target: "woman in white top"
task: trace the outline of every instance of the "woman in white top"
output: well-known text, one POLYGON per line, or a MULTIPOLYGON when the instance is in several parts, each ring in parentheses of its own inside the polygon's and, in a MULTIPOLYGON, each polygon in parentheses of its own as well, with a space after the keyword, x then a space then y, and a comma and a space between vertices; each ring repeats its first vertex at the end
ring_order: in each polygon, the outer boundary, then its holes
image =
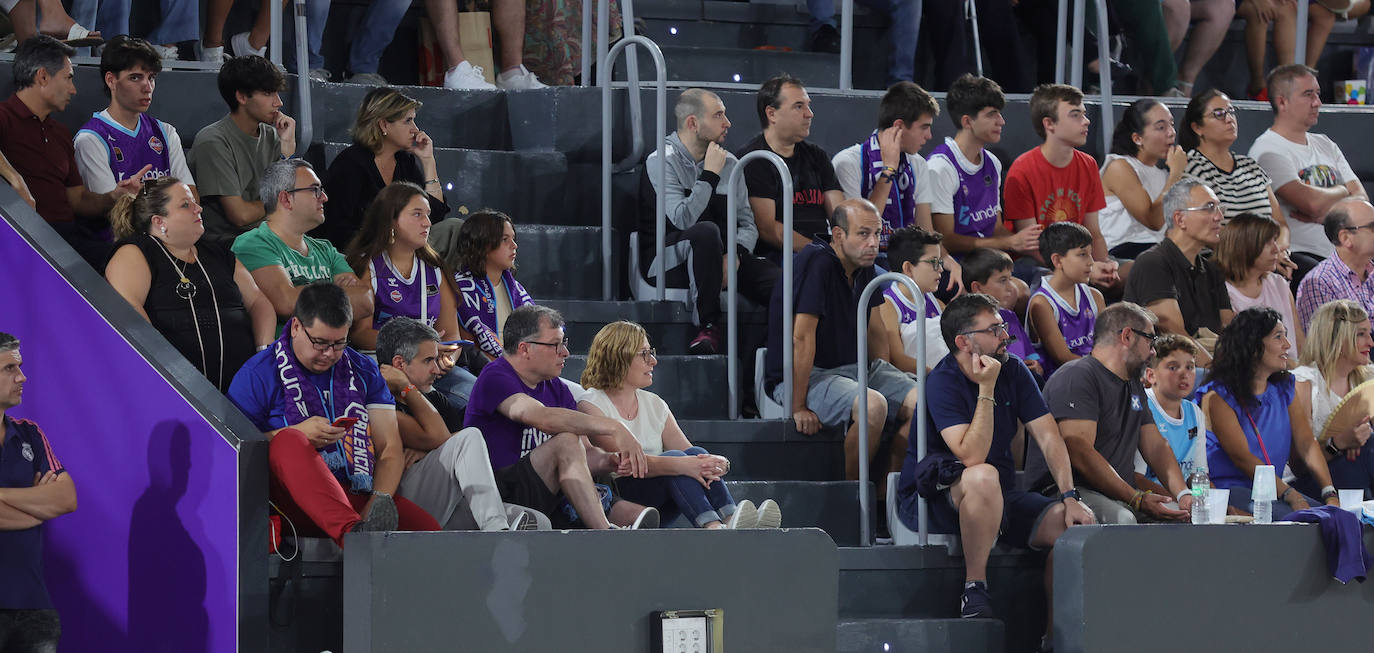
POLYGON ((1223 272, 1233 311, 1238 312, 1256 306, 1266 306, 1279 312, 1286 330, 1290 335, 1289 366, 1294 365, 1303 349, 1305 335, 1300 324, 1295 318, 1296 312, 1294 298, 1288 281, 1275 272, 1281 258, 1279 225, 1271 219, 1251 213, 1243 213, 1236 216, 1223 228, 1212 260, 1223 272))
MULTIPOLYGON (((1293 371, 1296 381, 1294 411, 1308 418, 1315 436, 1320 437, 1327 421, 1344 395, 1357 385, 1374 378, 1374 366, 1370 365, 1370 350, 1374 347, 1369 316, 1359 303, 1349 300, 1334 300, 1318 309, 1310 322, 1309 335, 1302 350, 1301 365, 1293 371)), ((1337 434, 1322 442, 1322 450, 1327 459, 1333 486, 1344 489, 1365 489, 1367 498, 1374 480, 1374 444, 1370 443, 1371 425, 1366 420, 1353 429, 1337 434)), ((1298 489, 1305 492, 1316 487, 1309 478, 1298 478, 1295 483, 1298 489)))
POLYGON ((1106 205, 1099 215, 1099 223, 1110 254, 1116 258, 1131 259, 1163 239, 1167 222, 1161 206, 1164 192, 1182 178, 1187 162, 1186 154, 1175 143, 1175 133, 1173 117, 1168 108, 1156 100, 1147 98, 1136 101, 1127 108, 1114 131, 1111 151, 1104 160, 1101 172, 1106 205), (1161 161, 1168 165, 1165 169, 1160 167, 1161 161))
POLYGON ((657 358, 642 326, 631 322, 619 321, 604 326, 593 339, 580 383, 587 389, 579 401, 579 410, 592 415, 613 417, 625 425, 640 443, 648 459, 648 473, 645 478, 620 477, 616 479, 616 488, 621 496, 630 501, 657 508, 667 523, 677 514, 685 515, 697 528, 777 528, 781 521, 780 509, 772 499, 764 500, 757 508, 748 500, 735 502, 721 479, 729 471, 730 463, 725 457, 711 454, 688 441, 665 402, 658 396, 643 389, 652 384, 657 358))

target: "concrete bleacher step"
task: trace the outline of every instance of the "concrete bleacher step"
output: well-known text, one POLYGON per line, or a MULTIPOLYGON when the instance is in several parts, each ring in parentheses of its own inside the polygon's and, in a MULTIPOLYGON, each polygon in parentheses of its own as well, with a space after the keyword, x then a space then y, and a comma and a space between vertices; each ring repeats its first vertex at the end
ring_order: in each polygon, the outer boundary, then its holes
MULTIPOLYGON (((669 80, 757 84, 786 71, 812 86, 838 87, 839 55, 801 51, 766 50, 720 47, 661 45, 669 80)), ((883 66, 863 66, 853 68, 855 88, 883 89, 885 70, 883 66)), ((640 70, 643 79, 652 79, 652 61, 647 53, 640 53, 640 70)), ((624 62, 617 62, 615 79, 625 80, 624 62)))
MULTIPOLYGON (((689 307, 678 301, 645 301, 554 300, 539 302, 561 312, 565 320, 565 331, 571 342, 571 351, 576 354, 585 354, 597 332, 608 323, 620 320, 627 320, 637 323, 646 329, 651 344, 660 355, 685 355, 690 340, 699 331, 692 321, 692 313, 689 307)), ((760 311, 740 311, 741 325, 766 325, 766 316, 760 311)))
POLYGON ((517 223, 516 228, 519 247, 517 255, 517 278, 535 300, 552 299, 590 299, 601 297, 601 228, 558 225, 517 223))
POLYGON ((779 481, 787 480, 806 481, 838 481, 844 479, 843 431, 839 429, 824 429, 811 437, 797 432, 791 420, 729 420, 725 419, 699 420, 678 418, 679 425, 691 442, 731 460, 731 479, 779 481))
MULTIPOLYGON (((770 498, 777 502, 783 514, 782 528, 814 527, 823 529, 838 546, 854 546, 860 541, 859 530, 860 515, 857 481, 727 481, 727 487, 735 501, 747 499, 757 504, 770 498)), ((736 474, 732 468, 731 477, 736 474)))
MULTIPOLYGON (((655 381, 652 390, 666 399, 677 419, 717 419, 727 417, 727 393, 723 392, 722 381, 726 376, 727 366, 724 356, 679 356, 665 355, 659 357, 654 376, 655 381)), ((586 364, 586 356, 574 355, 567 359, 561 377, 574 380, 579 379, 586 364)))
POLYGON ((842 619, 836 630, 836 653, 1001 653, 1004 649, 1005 630, 1001 621, 994 619, 915 619, 876 618, 872 619, 842 619))

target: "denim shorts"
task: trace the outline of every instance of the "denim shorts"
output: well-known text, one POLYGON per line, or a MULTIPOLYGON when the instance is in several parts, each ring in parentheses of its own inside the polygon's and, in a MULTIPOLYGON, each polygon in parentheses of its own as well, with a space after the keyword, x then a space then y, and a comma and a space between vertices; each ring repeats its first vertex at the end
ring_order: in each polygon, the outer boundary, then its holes
MULTIPOLYGON (((857 372, 856 363, 827 369, 814 368, 809 378, 806 400, 807 408, 817 415, 821 423, 827 426, 845 426, 851 421, 853 402, 858 393, 857 372)), ((905 398, 917 386, 914 378, 882 359, 876 359, 870 363, 868 371, 868 386, 886 398, 888 423, 894 422, 905 398)), ((773 399, 785 407, 789 406, 783 394, 783 385, 778 383, 773 392, 773 399)))

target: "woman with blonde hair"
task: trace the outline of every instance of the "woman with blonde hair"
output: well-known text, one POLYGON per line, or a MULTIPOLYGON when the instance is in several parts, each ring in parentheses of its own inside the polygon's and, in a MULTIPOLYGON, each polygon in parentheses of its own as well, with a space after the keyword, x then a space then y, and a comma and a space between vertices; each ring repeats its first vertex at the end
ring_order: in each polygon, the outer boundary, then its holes
POLYGON ((609 416, 621 422, 636 437, 648 458, 648 474, 643 478, 622 477, 615 479, 618 493, 629 501, 657 508, 666 522, 680 513, 700 528, 777 528, 781 521, 780 509, 772 499, 765 500, 757 508, 748 500, 735 502, 721 479, 729 471, 730 461, 691 444, 682 431, 665 402, 658 396, 644 389, 652 384, 657 358, 643 327, 632 322, 618 321, 603 327, 593 339, 580 383, 588 390, 579 401, 579 411, 597 416, 609 416))
MULTIPOLYGON (((1292 371, 1297 383, 1294 410, 1309 422, 1326 458, 1333 486, 1344 489, 1363 489, 1368 493, 1374 486, 1374 444, 1370 443, 1371 425, 1367 419, 1354 428, 1322 438, 1325 424, 1344 396, 1359 384, 1374 378, 1374 367, 1371 363, 1370 350, 1374 347, 1369 316, 1359 303, 1349 300, 1335 300, 1322 305, 1314 314, 1309 326, 1309 336, 1302 350, 1301 365, 1292 371)), ((1314 487, 1309 474, 1296 480, 1295 487, 1312 496, 1314 487)))
POLYGON ((449 213, 439 176, 432 139, 416 125, 416 114, 422 103, 390 87, 380 87, 368 92, 360 106, 351 133, 354 143, 338 154, 328 168, 323 185, 331 200, 325 206, 326 222, 310 235, 329 239, 340 251, 344 251, 362 223, 364 212, 383 188, 396 181, 410 182, 423 189, 429 201, 431 220, 442 220, 449 213))
POLYGON ((1290 336, 1289 363, 1296 364, 1306 336, 1295 317, 1296 310, 1294 297, 1289 282, 1276 272, 1281 259, 1281 226, 1271 219, 1254 213, 1245 212, 1234 217, 1223 228, 1212 260, 1223 272, 1233 311, 1238 312, 1252 307, 1261 306, 1272 308, 1279 312, 1286 331, 1290 336))
POLYGON ((204 233, 200 207, 188 185, 173 177, 145 181, 137 195, 123 195, 110 214, 118 245, 104 272, 114 289, 158 331, 223 393, 244 361, 275 340, 276 313, 251 276, 228 247, 200 239, 204 233))

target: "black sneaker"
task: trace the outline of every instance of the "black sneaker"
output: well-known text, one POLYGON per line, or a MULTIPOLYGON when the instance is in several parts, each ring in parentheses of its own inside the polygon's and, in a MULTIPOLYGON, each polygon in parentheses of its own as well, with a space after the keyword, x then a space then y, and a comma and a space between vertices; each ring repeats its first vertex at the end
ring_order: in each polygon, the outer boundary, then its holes
POLYGON ((721 349, 720 335, 712 324, 706 324, 699 332, 688 345, 688 352, 693 355, 713 355, 719 353, 721 349))
POLYGON ((994 618, 990 595, 985 581, 971 581, 966 583, 960 601, 960 618, 994 618))
POLYGON ((841 53, 841 36, 836 28, 828 24, 825 24, 808 36, 807 47, 808 51, 835 54, 841 53))

